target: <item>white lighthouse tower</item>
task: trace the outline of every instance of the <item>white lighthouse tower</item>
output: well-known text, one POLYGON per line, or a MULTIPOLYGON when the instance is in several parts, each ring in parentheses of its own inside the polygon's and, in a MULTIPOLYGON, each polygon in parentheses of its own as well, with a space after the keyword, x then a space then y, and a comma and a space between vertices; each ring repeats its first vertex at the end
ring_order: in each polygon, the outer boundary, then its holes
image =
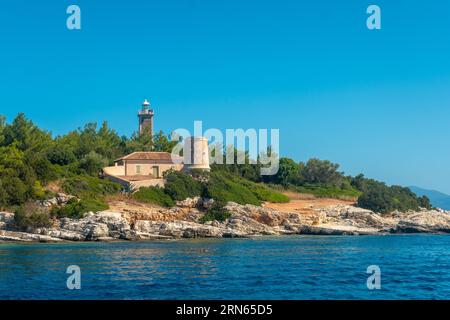
POLYGON ((193 169, 200 169, 210 171, 209 158, 208 139, 204 137, 196 137, 192 136, 186 138, 184 142, 183 154, 184 170, 189 171, 193 169))

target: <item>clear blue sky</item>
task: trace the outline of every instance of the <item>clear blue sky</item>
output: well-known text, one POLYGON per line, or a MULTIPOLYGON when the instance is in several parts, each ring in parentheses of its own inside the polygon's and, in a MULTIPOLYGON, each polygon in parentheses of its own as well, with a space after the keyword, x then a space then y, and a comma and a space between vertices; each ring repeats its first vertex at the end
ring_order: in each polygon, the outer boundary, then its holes
POLYGON ((136 113, 143 98, 149 98, 156 112, 155 127, 166 132, 182 127, 192 128, 193 120, 202 120, 207 128, 280 128, 281 154, 300 160, 317 157, 340 163, 345 172, 351 174, 363 173, 391 184, 416 185, 450 193, 450 12, 450 1, 367 1, 355 0, 337 1, 233 0, 101 1, 97 0, 49 1, 2 1, 0 12, 0 112, 10 120, 19 112, 24 112, 40 126, 56 134, 64 133, 88 122, 105 120, 121 134, 130 135, 137 127, 136 113), (382 8, 382 31, 369 31, 366 27, 366 7, 373 2, 382 8), (82 12, 82 31, 69 31, 66 27, 66 7, 71 4, 80 5, 82 12))

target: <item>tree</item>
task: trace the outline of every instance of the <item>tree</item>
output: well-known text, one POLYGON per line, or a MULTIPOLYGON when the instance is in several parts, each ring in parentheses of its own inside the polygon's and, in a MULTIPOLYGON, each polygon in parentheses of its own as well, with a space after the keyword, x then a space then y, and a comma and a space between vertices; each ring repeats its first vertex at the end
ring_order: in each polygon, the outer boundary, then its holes
POLYGON ((7 193, 3 185, 2 179, 0 179, 0 208, 5 208, 7 205, 9 201, 9 198, 7 193))
POLYGON ((153 138, 153 151, 166 152, 167 152, 171 153, 173 149, 177 144, 179 142, 175 141, 170 141, 168 137, 161 131, 159 131, 153 138))
POLYGON ((388 186, 384 183, 371 179, 363 179, 360 175, 358 178, 362 184, 362 194, 358 199, 358 206, 380 213, 388 213, 397 210, 404 212, 411 210, 417 210, 421 207, 429 209, 432 207, 427 197, 418 197, 408 188, 397 186, 388 186))
POLYGON ((44 150, 51 142, 51 135, 48 133, 39 129, 38 127, 34 125, 32 121, 28 120, 23 113, 19 113, 13 121, 11 125, 7 126, 3 129, 4 137, 3 145, 8 145, 12 144, 16 142, 18 148, 23 151, 26 150, 32 150, 36 152, 44 150))
POLYGON ((298 176, 299 172, 299 165, 293 160, 289 158, 280 158, 279 163, 279 169, 276 175, 275 176, 275 182, 286 186, 291 182, 298 176))
POLYGON ((47 159, 53 164, 59 165, 62 166, 67 165, 76 161, 76 158, 71 147, 65 145, 61 143, 55 143, 49 150, 47 154, 47 159))
POLYGON ((301 172, 305 180, 305 182, 313 184, 332 185, 339 186, 343 177, 342 173, 338 172, 339 165, 331 162, 327 160, 321 160, 314 158, 308 161, 304 167, 301 172))
MULTIPOLYGON (((222 146, 222 150, 219 149, 221 154, 217 156, 222 158, 222 164, 215 164, 211 165, 211 171, 219 171, 231 173, 252 181, 257 182, 261 181, 261 175, 260 173, 261 165, 258 159, 251 159, 248 151, 244 151, 238 150, 231 146, 222 146), (227 153, 233 157, 233 162, 230 164, 227 163, 226 158, 227 153), (238 158, 243 159, 242 163, 238 163, 238 158)), ((212 156, 215 157, 215 151, 214 149, 212 156)))
POLYGON ((150 134, 139 135, 138 133, 134 132, 131 137, 130 139, 125 141, 125 153, 131 153, 137 151, 152 151, 153 145, 153 143, 150 134))
POLYGON ((53 180, 57 177, 54 168, 51 163, 43 153, 38 153, 26 152, 26 162, 28 167, 33 170, 36 176, 41 182, 46 183, 53 180))
POLYGON ((3 143, 5 139, 4 134, 4 130, 6 122, 6 118, 4 116, 0 115, 0 146, 4 144, 3 143))
POLYGON ((114 129, 109 128, 107 123, 108 122, 104 121, 101 127, 98 131, 96 138, 96 143, 97 143, 95 151, 100 154, 104 157, 110 160, 116 159, 122 155, 124 150, 125 144, 123 140, 117 133, 114 129))
POLYGON ((5 176, 7 177, 2 177, 2 186, 7 196, 6 203, 11 206, 16 205, 20 205, 24 203, 29 197, 28 190, 27 186, 17 177, 5 176))
POLYGON ((98 175, 98 174, 102 168, 108 165, 108 159, 105 158, 99 154, 93 151, 90 152, 90 153, 85 156, 80 160, 79 167, 81 169, 88 174, 93 176, 98 175))

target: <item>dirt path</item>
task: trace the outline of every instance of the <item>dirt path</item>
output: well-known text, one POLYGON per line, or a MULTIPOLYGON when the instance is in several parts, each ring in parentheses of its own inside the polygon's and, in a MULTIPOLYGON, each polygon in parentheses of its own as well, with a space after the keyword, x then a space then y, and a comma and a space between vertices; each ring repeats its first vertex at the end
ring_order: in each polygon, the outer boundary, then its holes
POLYGON ((289 192, 284 193, 291 199, 289 203, 265 203, 264 207, 270 208, 282 212, 297 212, 306 214, 315 213, 314 209, 318 209, 323 208, 334 205, 352 205, 356 202, 353 200, 345 200, 329 198, 316 198, 312 195, 289 192))

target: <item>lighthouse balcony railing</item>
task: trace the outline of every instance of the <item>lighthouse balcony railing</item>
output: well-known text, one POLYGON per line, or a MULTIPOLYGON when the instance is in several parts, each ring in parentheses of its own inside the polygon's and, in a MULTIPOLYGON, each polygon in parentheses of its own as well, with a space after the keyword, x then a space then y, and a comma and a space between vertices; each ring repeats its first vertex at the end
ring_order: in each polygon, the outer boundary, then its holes
POLYGON ((153 109, 149 109, 147 110, 141 110, 137 113, 140 115, 153 115, 154 113, 153 109))

